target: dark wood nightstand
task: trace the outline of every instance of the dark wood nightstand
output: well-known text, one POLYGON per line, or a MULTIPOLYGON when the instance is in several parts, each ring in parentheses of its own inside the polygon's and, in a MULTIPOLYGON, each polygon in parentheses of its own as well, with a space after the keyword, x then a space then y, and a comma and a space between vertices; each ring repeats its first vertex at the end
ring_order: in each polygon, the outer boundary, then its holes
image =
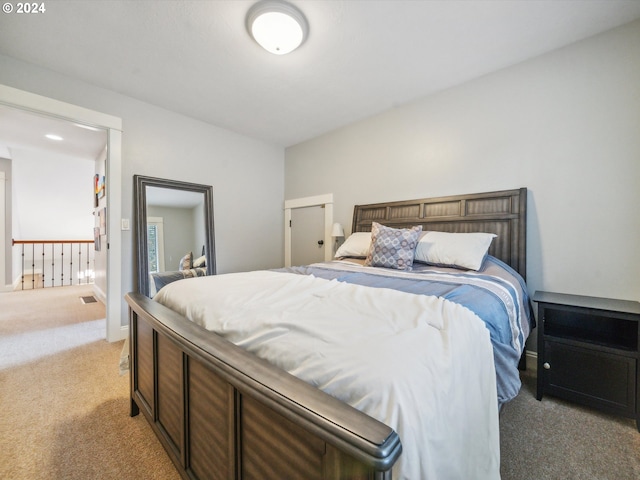
POLYGON ((608 412, 635 418, 637 427, 640 432, 640 370, 639 366, 640 320, 640 302, 544 292, 539 290, 532 298, 538 304, 538 360, 537 399, 541 400, 545 393, 557 396, 608 412))

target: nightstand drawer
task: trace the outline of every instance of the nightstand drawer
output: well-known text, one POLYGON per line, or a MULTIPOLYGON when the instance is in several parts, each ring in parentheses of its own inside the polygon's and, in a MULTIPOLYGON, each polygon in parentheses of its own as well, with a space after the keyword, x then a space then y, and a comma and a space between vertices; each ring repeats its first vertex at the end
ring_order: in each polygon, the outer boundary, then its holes
POLYGON ((545 364, 542 372, 545 391, 558 396, 590 406, 625 415, 633 415, 636 408, 636 357, 619 355, 547 339, 544 343, 544 356, 545 364))

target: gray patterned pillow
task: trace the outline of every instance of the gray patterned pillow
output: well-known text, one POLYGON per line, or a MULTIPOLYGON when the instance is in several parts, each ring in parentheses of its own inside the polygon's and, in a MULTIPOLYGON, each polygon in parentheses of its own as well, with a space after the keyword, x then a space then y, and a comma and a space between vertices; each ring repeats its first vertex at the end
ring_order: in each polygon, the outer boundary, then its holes
POLYGON ((396 229, 372 222, 372 235, 371 246, 367 257, 365 261, 365 265, 377 267, 391 268, 401 270, 411 270, 413 262, 415 250, 422 230, 422 226, 415 226, 410 229, 396 229))
POLYGON ((189 252, 184 256, 180 259, 179 268, 179 270, 188 270, 192 268, 193 256, 192 252, 189 252))

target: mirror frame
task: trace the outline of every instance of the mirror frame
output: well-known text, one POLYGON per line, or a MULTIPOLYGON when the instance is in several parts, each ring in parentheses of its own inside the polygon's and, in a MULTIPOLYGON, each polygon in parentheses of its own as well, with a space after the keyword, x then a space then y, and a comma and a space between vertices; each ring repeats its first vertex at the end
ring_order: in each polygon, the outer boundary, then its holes
POLYGON ((148 297, 150 293, 148 269, 147 226, 147 206, 146 197, 147 187, 155 187, 173 189, 204 194, 205 248, 207 275, 216 275, 216 269, 213 208, 213 186, 138 175, 134 175, 134 205, 135 225, 134 240, 136 244, 133 250, 137 253, 136 266, 136 277, 134 281, 137 285, 138 291, 148 297))

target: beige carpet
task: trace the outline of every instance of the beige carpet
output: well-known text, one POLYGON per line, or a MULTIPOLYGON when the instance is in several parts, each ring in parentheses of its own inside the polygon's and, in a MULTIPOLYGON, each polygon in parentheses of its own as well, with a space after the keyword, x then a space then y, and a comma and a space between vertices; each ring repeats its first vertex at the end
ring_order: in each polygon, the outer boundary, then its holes
POLYGON ((128 376, 120 376, 118 366, 123 342, 107 343, 105 339, 105 312, 102 303, 83 304, 79 297, 92 295, 91 286, 63 287, 0 294, 0 479, 168 479, 180 478, 143 416, 129 417, 128 376))
MULTIPOLYGON (((129 377, 119 375, 119 363, 123 342, 110 344, 105 341, 104 308, 102 304, 81 304, 80 297, 92 294, 91 286, 79 287, 62 287, 0 294, 0 479, 22 480, 59 479, 149 479, 176 480, 180 477, 143 416, 129 417, 129 377)), ((516 399, 504 407, 500 420, 502 472, 502 480, 625 480, 640 479, 640 436, 633 420, 604 414, 547 396, 540 403, 535 399, 535 378, 525 374, 523 389, 516 399)))

